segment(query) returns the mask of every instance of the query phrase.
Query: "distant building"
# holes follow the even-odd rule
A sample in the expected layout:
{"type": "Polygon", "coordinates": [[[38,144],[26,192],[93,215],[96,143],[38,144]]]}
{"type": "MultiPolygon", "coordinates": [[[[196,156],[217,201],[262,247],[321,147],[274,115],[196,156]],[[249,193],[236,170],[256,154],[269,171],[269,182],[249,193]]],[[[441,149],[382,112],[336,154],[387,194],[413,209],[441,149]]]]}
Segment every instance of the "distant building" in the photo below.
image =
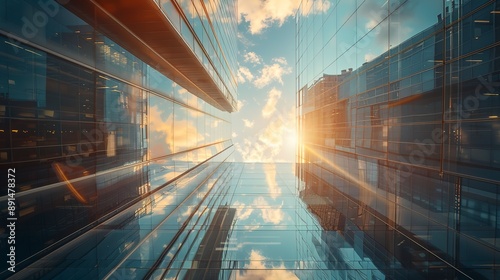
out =
{"type": "Polygon", "coordinates": [[[236,209],[227,207],[218,208],[208,229],[203,239],[193,260],[192,269],[188,270],[184,278],[185,279],[229,279],[229,272],[222,270],[224,250],[234,220],[236,209]]]}

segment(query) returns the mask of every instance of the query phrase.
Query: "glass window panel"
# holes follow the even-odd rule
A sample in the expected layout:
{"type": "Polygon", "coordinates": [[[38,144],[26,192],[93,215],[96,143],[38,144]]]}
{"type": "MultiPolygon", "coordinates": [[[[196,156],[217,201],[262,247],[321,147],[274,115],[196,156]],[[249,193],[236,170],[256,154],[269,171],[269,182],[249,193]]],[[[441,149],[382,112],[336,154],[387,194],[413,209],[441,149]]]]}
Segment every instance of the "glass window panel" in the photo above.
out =
{"type": "Polygon", "coordinates": [[[149,149],[150,157],[153,158],[170,154],[174,151],[174,111],[172,102],[157,96],[150,94],[149,123],[149,149]]]}

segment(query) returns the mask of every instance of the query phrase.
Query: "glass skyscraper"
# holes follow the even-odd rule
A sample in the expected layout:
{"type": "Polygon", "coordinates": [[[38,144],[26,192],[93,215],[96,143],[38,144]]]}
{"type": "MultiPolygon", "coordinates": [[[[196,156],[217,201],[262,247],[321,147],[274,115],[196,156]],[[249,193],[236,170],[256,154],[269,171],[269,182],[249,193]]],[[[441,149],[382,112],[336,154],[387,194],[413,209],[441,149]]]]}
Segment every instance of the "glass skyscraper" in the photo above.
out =
{"type": "Polygon", "coordinates": [[[296,19],[297,115],[301,140],[298,150],[298,174],[305,184],[302,196],[319,219],[324,229],[344,236],[360,256],[369,257],[387,279],[498,279],[500,254],[500,77],[499,51],[500,29],[500,3],[496,1],[433,1],[401,0],[329,1],[330,6],[326,14],[311,15],[309,9],[318,5],[325,5],[327,1],[302,0],[296,19]],[[325,197],[310,204],[311,197],[325,197]]]}
{"type": "MultiPolygon", "coordinates": [[[[14,265],[17,273],[62,246],[67,246],[79,238],[94,240],[105,235],[89,235],[87,231],[108,218],[137,203],[144,207],[121,218],[126,219],[136,216],[151,217],[152,209],[161,204],[159,189],[168,186],[173,200],[163,209],[165,216],[176,209],[185,213],[176,221],[181,224],[195,211],[191,204],[183,203],[205,183],[204,187],[223,181],[227,168],[226,160],[232,151],[230,112],[235,110],[237,94],[236,89],[236,1],[72,1],[36,0],[6,1],[0,2],[0,162],[3,170],[13,170],[12,189],[16,193],[9,196],[6,186],[0,196],[1,213],[1,279],[13,274],[8,269],[14,265]],[[5,222],[15,220],[15,244],[7,243],[10,230],[5,222]],[[15,257],[7,256],[14,244],[15,257]]],[[[104,253],[102,259],[121,261],[114,254],[126,254],[129,247],[153,228],[151,224],[141,230],[128,233],[129,240],[112,236],[110,256],[104,253]]],[[[95,268],[96,274],[82,275],[91,278],[106,275],[116,263],[92,261],[83,255],[65,256],[67,264],[81,256],[81,268],[95,268]]],[[[18,277],[54,277],[62,266],[51,262],[39,270],[25,269],[18,277]]]]}

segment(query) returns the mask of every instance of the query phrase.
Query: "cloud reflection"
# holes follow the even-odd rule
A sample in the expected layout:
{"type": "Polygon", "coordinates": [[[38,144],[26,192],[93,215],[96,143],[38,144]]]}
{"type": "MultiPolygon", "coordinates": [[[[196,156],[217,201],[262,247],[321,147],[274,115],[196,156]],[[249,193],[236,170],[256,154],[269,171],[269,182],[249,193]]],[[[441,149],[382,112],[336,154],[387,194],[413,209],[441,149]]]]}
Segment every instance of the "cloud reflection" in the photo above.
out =
{"type": "Polygon", "coordinates": [[[264,165],[264,170],[266,178],[267,185],[269,189],[269,197],[275,199],[282,194],[282,190],[278,185],[276,181],[276,164],[274,163],[268,163],[264,165]]]}
{"type": "MultiPolygon", "coordinates": [[[[150,136],[150,150],[152,158],[169,154],[173,152],[177,152],[197,146],[197,144],[205,139],[205,136],[199,133],[197,127],[194,122],[186,119],[176,119],[171,111],[167,116],[164,108],[160,109],[160,106],[165,104],[150,106],[149,118],[150,136]]],[[[215,123],[212,125],[216,126],[220,123],[215,123]]]]}
{"type": "Polygon", "coordinates": [[[160,156],[166,155],[172,152],[173,148],[173,133],[172,112],[170,115],[161,117],[164,111],[159,109],[159,105],[155,105],[150,107],[149,117],[150,137],[150,149],[151,157],[154,158],[160,156]]]}
{"type": "Polygon", "coordinates": [[[262,218],[265,223],[271,223],[275,225],[280,225],[284,219],[285,215],[282,209],[283,205],[272,205],[272,206],[263,198],[265,197],[260,196],[253,201],[253,205],[256,206],[260,207],[261,213],[262,218]]]}
{"type": "Polygon", "coordinates": [[[266,280],[285,279],[287,280],[296,279],[300,279],[292,272],[287,270],[283,263],[278,266],[266,266],[266,262],[267,258],[262,255],[259,251],[251,250],[249,258],[250,263],[244,266],[246,270],[236,274],[236,279],[243,280],[253,280],[257,279],[266,280]]]}
{"type": "Polygon", "coordinates": [[[242,221],[248,219],[253,212],[254,209],[252,208],[248,208],[245,204],[238,201],[237,201],[232,205],[237,209],[236,211],[236,215],[235,215],[237,220],[242,221]]]}

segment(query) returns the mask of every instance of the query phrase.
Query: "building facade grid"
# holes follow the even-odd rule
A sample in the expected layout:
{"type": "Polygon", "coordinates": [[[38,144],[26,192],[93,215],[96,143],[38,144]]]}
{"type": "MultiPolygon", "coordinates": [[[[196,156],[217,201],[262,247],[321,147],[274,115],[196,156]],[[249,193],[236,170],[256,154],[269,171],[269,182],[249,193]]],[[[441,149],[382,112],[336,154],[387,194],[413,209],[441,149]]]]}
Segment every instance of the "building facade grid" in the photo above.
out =
{"type": "Polygon", "coordinates": [[[346,216],[345,227],[350,224],[365,236],[363,247],[367,255],[381,259],[388,254],[396,257],[386,262],[408,269],[406,277],[442,279],[456,277],[460,279],[498,279],[496,267],[499,256],[499,218],[500,150],[499,117],[500,113],[498,48],[499,24],[499,3],[495,1],[368,1],[329,1],[329,12],[311,16],[307,9],[328,4],[323,1],[302,1],[297,16],[296,52],[297,64],[297,125],[302,139],[298,149],[298,171],[310,192],[335,199],[329,204],[346,216]],[[372,248],[387,248],[387,253],[377,254],[372,248]],[[348,205],[357,208],[357,214],[350,212],[348,205]]]}

